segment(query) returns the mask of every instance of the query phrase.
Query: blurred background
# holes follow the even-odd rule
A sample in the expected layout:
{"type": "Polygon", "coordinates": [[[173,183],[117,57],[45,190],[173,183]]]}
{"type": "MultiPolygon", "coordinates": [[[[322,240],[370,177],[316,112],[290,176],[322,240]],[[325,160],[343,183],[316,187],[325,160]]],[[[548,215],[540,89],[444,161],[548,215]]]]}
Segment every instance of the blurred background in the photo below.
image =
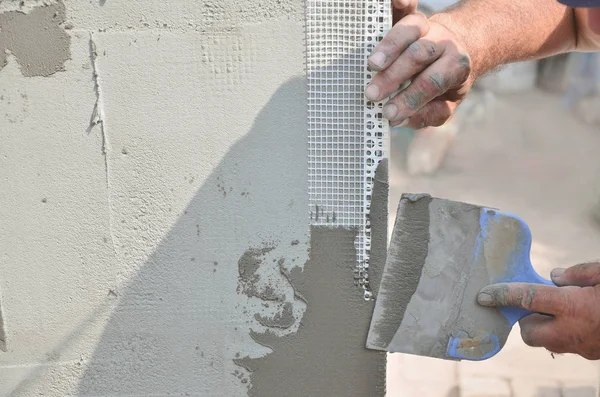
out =
{"type": "MultiPolygon", "coordinates": [[[[393,218],[400,195],[405,192],[427,192],[435,196],[493,207],[519,214],[530,226],[533,234],[532,261],[537,271],[546,278],[554,267],[565,267],[600,258],[600,63],[596,54],[569,54],[538,61],[513,64],[482,79],[460,107],[452,121],[442,127],[413,131],[401,128],[391,128],[391,214],[393,218]]],[[[598,397],[599,364],[574,356],[552,356],[548,351],[528,347],[522,341],[517,326],[500,355],[481,363],[456,363],[392,353],[388,358],[388,396],[452,397],[598,397]]],[[[454,1],[420,1],[421,11],[427,14],[449,5],[454,1]]]]}

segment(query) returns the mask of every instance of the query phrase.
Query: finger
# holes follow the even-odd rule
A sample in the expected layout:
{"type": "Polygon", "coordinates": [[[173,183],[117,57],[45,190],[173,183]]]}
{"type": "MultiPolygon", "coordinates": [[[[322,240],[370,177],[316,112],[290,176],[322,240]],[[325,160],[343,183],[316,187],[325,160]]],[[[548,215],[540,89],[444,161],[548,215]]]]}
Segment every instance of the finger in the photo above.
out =
{"type": "Polygon", "coordinates": [[[484,287],[477,296],[478,303],[484,306],[497,307],[507,306],[523,308],[531,311],[555,315],[559,315],[563,313],[568,309],[569,301],[567,291],[563,288],[539,284],[521,283],[500,283],[484,287]]]}
{"type": "Polygon", "coordinates": [[[545,347],[559,345],[559,334],[557,334],[555,323],[555,319],[549,316],[538,314],[532,314],[525,317],[519,321],[522,339],[528,345],[534,347],[545,347]]]}
{"type": "Polygon", "coordinates": [[[414,13],[405,17],[399,22],[392,27],[392,28],[376,46],[368,60],[369,66],[372,70],[377,71],[383,70],[387,67],[411,44],[428,33],[429,29],[429,24],[425,16],[420,13],[414,13]]]}
{"type": "Polygon", "coordinates": [[[565,269],[560,268],[552,270],[551,275],[552,281],[559,286],[574,286],[585,287],[594,286],[600,284],[600,262],[590,262],[588,263],[581,264],[565,269]]]}
{"type": "Polygon", "coordinates": [[[404,17],[410,14],[415,12],[417,10],[418,0],[393,0],[392,4],[393,6],[393,24],[395,24],[399,21],[404,17]]]}
{"type": "Polygon", "coordinates": [[[589,8],[587,9],[588,15],[588,22],[590,30],[596,34],[600,34],[600,9],[596,8],[589,8]]]}
{"type": "Polygon", "coordinates": [[[437,127],[446,123],[451,117],[457,106],[456,102],[449,101],[441,99],[435,99],[424,106],[409,118],[405,119],[404,124],[406,127],[414,130],[422,129],[426,127],[437,127]]]}
{"type": "Polygon", "coordinates": [[[410,117],[425,105],[445,93],[450,89],[464,83],[469,75],[470,69],[461,56],[452,54],[454,55],[443,56],[422,72],[416,77],[408,88],[401,92],[389,101],[383,109],[383,114],[393,125],[397,122],[401,122],[405,119],[410,117]]]}
{"type": "Polygon", "coordinates": [[[410,44],[404,52],[390,65],[386,69],[379,72],[374,76],[369,87],[367,89],[367,98],[374,101],[379,101],[384,99],[394,92],[399,85],[412,78],[441,57],[444,49],[443,45],[439,45],[433,40],[428,38],[419,40],[410,44]],[[377,92],[373,87],[377,87],[377,92]]]}

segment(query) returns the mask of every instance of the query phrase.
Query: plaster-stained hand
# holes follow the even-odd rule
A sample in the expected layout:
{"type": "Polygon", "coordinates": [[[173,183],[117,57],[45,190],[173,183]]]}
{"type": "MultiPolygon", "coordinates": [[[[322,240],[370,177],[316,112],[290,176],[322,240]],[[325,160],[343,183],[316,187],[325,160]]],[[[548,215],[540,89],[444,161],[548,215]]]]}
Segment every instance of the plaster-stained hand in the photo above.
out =
{"type": "Polygon", "coordinates": [[[554,353],[574,353],[591,360],[600,359],[600,263],[586,263],[566,269],[555,269],[552,273],[552,280],[557,286],[551,286],[520,283],[506,283],[496,284],[483,288],[478,295],[478,302],[485,306],[513,306],[545,314],[534,314],[527,316],[520,321],[521,335],[526,344],[536,347],[543,347],[554,353]]]}
{"type": "Polygon", "coordinates": [[[470,57],[458,36],[436,20],[434,16],[428,21],[423,14],[417,12],[406,15],[398,22],[375,48],[369,59],[369,67],[377,72],[364,93],[369,100],[378,101],[386,99],[395,92],[406,82],[410,80],[411,84],[388,102],[384,108],[383,113],[392,126],[407,126],[414,129],[423,128],[427,126],[440,126],[447,121],[473,84],[470,57]]]}

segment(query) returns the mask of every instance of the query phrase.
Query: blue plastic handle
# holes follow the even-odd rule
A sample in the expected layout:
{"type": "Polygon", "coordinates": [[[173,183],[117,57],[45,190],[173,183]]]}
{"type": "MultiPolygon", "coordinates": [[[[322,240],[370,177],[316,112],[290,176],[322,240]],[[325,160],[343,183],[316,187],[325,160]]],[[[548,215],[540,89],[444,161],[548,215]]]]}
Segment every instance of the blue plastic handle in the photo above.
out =
{"type": "MultiPolygon", "coordinates": [[[[525,222],[519,217],[515,215],[488,208],[482,208],[480,215],[480,234],[478,238],[478,244],[476,258],[484,250],[483,246],[485,241],[489,239],[495,240],[499,235],[490,234],[490,225],[510,219],[517,231],[515,235],[517,239],[504,265],[502,274],[490,275],[489,284],[506,283],[522,283],[555,286],[553,282],[542,277],[533,269],[530,259],[530,252],[532,240],[531,231],[525,222]]],[[[498,353],[502,348],[499,336],[492,333],[471,337],[465,333],[460,333],[449,338],[447,349],[447,355],[452,358],[479,361],[487,359],[498,353]]],[[[521,319],[535,312],[521,308],[508,306],[497,309],[507,320],[511,328],[521,319]]],[[[504,335],[502,340],[506,340],[504,335]]]]}

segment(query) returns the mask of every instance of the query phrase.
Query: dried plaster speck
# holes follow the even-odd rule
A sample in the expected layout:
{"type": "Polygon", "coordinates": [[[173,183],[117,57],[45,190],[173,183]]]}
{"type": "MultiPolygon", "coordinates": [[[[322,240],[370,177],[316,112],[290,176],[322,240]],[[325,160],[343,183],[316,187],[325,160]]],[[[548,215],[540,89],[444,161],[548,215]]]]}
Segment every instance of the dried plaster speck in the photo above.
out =
{"type": "Polygon", "coordinates": [[[66,19],[65,6],[62,1],[51,5],[37,7],[27,14],[20,11],[8,11],[0,14],[0,69],[7,65],[8,59],[8,54],[12,54],[16,59],[23,75],[27,77],[40,76],[46,77],[64,69],[64,64],[70,57],[70,45],[71,39],[62,26],[66,19]]]}

